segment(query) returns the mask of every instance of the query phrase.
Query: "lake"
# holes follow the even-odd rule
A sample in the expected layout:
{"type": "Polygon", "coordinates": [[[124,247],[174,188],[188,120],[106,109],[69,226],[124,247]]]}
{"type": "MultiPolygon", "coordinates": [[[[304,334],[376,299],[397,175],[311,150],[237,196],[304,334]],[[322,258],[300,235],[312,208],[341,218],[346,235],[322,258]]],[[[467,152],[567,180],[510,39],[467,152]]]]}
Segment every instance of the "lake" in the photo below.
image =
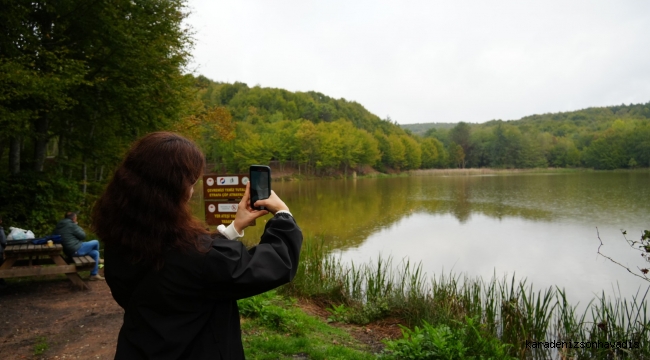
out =
{"type": "MultiPolygon", "coordinates": [[[[585,304],[603,291],[610,296],[618,286],[622,295],[630,299],[640,288],[643,293],[648,287],[648,283],[631,275],[624,269],[596,255],[599,243],[597,229],[604,244],[601,251],[633,269],[644,266],[641,256],[628,247],[620,230],[627,229],[629,239],[638,240],[643,229],[650,229],[650,170],[633,171],[602,172],[586,171],[541,173],[537,172],[471,176],[414,176],[359,179],[274,182],[273,187],[288,205],[306,236],[322,238],[344,262],[365,263],[376,260],[378,256],[392,257],[394,266],[404,259],[420,263],[430,277],[452,273],[484,278],[511,276],[532,283],[537,290],[552,286],[564,287],[571,302],[585,304]]],[[[247,229],[244,242],[251,244],[257,242],[263,229],[264,219],[259,219],[257,226],[247,229]]],[[[197,215],[202,217],[202,207],[195,205],[197,215]]]]}

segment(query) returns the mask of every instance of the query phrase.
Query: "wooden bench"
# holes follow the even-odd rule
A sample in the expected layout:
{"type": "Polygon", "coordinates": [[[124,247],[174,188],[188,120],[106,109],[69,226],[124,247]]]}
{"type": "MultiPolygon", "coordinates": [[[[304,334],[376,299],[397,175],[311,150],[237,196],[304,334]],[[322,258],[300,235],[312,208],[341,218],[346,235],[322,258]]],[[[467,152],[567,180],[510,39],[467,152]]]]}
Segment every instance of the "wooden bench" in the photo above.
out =
{"type": "Polygon", "coordinates": [[[73,261],[75,266],[77,267],[78,271],[89,270],[93,269],[95,265],[95,261],[91,256],[87,255],[83,256],[78,256],[72,257],[72,261],[73,261]]]}
{"type": "Polygon", "coordinates": [[[95,262],[93,258],[88,256],[73,257],[71,261],[66,261],[62,255],[62,245],[56,244],[51,247],[44,245],[23,244],[21,245],[8,245],[5,249],[5,262],[0,268],[0,278],[8,278],[30,276],[35,276],[57,274],[65,274],[72,283],[82,289],[90,289],[88,285],[82,280],[78,273],[80,271],[90,270],[94,268],[95,262]]]}

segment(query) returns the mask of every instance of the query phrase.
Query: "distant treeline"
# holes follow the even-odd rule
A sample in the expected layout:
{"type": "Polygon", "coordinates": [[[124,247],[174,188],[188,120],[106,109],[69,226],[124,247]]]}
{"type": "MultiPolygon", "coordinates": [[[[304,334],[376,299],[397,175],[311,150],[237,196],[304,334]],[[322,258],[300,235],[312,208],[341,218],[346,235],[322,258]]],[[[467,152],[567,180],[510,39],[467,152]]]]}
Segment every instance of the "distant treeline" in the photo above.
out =
{"type": "Polygon", "coordinates": [[[250,87],[242,83],[227,84],[214,82],[201,76],[197,78],[198,97],[202,105],[200,114],[190,118],[177,129],[182,132],[190,132],[206,151],[208,161],[231,171],[243,171],[252,163],[269,163],[272,159],[283,165],[289,163],[297,167],[301,173],[322,175],[353,170],[363,166],[372,166],[380,170],[391,169],[402,170],[448,166],[448,155],[442,142],[432,137],[422,138],[413,136],[391,121],[380,119],[357,103],[343,99],[334,99],[317,92],[291,92],[280,89],[250,87]],[[203,129],[197,132],[192,129],[203,129]]]}
{"type": "Polygon", "coordinates": [[[227,170],[240,171],[253,163],[267,163],[274,160],[282,164],[290,163],[309,174],[332,174],[370,165],[379,170],[404,170],[425,168],[468,167],[521,168],[546,167],[589,167],[600,169],[631,168],[650,165],[650,103],[586,109],[572,112],[529,116],[516,121],[492,121],[482,124],[415,124],[428,129],[421,137],[387,119],[380,119],[355,102],[331,98],[318,92],[291,92],[281,89],[250,87],[242,83],[217,83],[200,75],[196,80],[201,114],[178,129],[196,129],[199,123],[204,130],[193,135],[206,151],[209,162],[219,164],[227,170]]]}

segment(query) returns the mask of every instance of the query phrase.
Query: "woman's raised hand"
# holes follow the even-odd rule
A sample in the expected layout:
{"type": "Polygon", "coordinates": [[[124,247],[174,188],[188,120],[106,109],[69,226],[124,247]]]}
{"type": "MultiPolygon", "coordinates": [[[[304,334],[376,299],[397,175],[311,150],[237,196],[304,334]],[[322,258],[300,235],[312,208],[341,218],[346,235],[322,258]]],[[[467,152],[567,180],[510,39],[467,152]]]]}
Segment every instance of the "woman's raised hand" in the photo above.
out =
{"type": "Polygon", "coordinates": [[[234,222],[234,226],[236,231],[240,233],[247,227],[253,224],[256,219],[267,214],[270,211],[264,210],[256,210],[250,207],[250,183],[251,182],[247,183],[245,192],[239,204],[234,222]]]}
{"type": "Polygon", "coordinates": [[[271,194],[269,198],[257,201],[254,205],[257,207],[263,206],[273,214],[274,214],[278,211],[283,210],[289,210],[286,204],[277,196],[273,190],[271,190],[271,194]]]}

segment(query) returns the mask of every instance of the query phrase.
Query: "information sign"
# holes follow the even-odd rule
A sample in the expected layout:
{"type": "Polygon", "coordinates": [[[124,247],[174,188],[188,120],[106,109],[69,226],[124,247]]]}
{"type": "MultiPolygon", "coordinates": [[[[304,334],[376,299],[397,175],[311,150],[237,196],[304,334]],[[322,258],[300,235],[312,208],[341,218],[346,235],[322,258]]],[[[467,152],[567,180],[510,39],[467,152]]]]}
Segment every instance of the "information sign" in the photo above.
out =
{"type": "Polygon", "coordinates": [[[205,204],[205,209],[206,221],[208,225],[221,225],[219,224],[229,225],[233,221],[234,221],[238,206],[238,203],[228,202],[206,201],[205,204]]]}
{"type": "Polygon", "coordinates": [[[204,175],[203,177],[204,201],[214,200],[240,200],[244,194],[246,185],[249,179],[247,174],[243,175],[204,175]]]}
{"type": "Polygon", "coordinates": [[[248,174],[232,175],[233,174],[223,175],[214,174],[210,175],[204,175],[203,180],[205,217],[207,225],[228,225],[234,221],[237,210],[238,204],[244,196],[246,186],[249,180],[248,174]]]}

